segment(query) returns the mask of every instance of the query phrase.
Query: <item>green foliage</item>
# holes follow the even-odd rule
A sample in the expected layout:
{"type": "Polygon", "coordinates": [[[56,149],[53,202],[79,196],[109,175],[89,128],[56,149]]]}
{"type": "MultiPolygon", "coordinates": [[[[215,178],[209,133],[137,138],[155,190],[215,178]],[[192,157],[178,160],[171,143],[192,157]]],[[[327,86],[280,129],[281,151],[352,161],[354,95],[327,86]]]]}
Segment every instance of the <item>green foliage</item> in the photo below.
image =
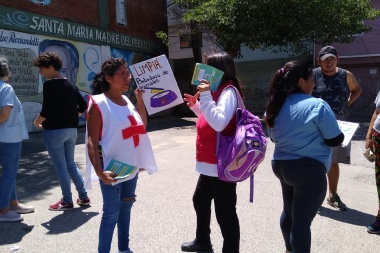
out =
{"type": "Polygon", "coordinates": [[[187,8],[183,15],[184,21],[196,21],[203,32],[209,32],[216,35],[216,43],[232,54],[239,55],[241,45],[245,45],[253,49],[276,49],[280,51],[291,51],[300,52],[306,49],[308,42],[327,44],[334,42],[345,43],[351,42],[356,34],[370,31],[372,29],[362,21],[376,19],[380,14],[379,10],[373,8],[370,0],[257,0],[253,1],[249,0],[244,1],[240,0],[174,0],[173,4],[180,4],[182,8],[187,8]]]}
{"type": "Polygon", "coordinates": [[[168,41],[168,37],[167,33],[166,33],[162,31],[159,31],[155,33],[156,37],[161,40],[162,40],[163,44],[164,43],[167,47],[169,43],[168,41]]]}

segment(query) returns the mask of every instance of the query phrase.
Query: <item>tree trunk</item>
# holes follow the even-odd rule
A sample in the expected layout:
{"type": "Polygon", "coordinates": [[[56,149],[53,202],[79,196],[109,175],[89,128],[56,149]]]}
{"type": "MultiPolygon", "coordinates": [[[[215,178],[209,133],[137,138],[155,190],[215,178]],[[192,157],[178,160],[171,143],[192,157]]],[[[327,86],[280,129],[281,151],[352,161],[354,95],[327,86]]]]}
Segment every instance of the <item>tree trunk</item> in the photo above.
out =
{"type": "Polygon", "coordinates": [[[202,32],[199,31],[198,23],[195,21],[190,21],[191,33],[191,42],[194,60],[195,63],[202,63],[202,49],[201,51],[202,45],[202,32]]]}

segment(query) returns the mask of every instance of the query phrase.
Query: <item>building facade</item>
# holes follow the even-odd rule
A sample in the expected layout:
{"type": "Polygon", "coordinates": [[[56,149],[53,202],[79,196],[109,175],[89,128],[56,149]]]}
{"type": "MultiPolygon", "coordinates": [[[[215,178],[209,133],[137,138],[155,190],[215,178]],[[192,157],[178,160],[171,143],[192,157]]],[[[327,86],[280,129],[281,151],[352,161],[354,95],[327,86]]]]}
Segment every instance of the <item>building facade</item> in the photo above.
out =
{"type": "MultiPolygon", "coordinates": [[[[76,85],[85,97],[92,93],[91,82],[95,74],[100,70],[102,62],[109,57],[123,57],[129,65],[166,53],[166,47],[156,37],[156,31],[167,31],[166,6],[166,1],[132,0],[118,0],[112,1],[104,0],[84,1],[68,0],[64,1],[50,0],[22,0],[14,1],[0,0],[0,54],[8,59],[12,73],[10,82],[23,105],[27,123],[28,131],[36,130],[32,123],[34,119],[41,109],[43,79],[38,73],[38,69],[32,66],[32,59],[44,51],[54,51],[58,53],[64,62],[60,72],[76,85]]],[[[82,116],[80,121],[83,125],[85,120],[82,116]]],[[[131,89],[136,88],[132,84],[131,89]]]]}

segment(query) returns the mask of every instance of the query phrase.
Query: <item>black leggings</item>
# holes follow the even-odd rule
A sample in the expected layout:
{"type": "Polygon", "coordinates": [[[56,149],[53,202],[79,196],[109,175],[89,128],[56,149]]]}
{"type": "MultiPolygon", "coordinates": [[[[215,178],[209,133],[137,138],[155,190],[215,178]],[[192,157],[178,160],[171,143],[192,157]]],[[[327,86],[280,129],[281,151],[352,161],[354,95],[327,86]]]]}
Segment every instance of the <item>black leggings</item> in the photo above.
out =
{"type": "Polygon", "coordinates": [[[238,217],[236,211],[236,204],[237,200],[236,191],[236,183],[225,182],[216,177],[212,177],[203,175],[200,175],[193,198],[193,202],[197,217],[197,222],[196,239],[199,244],[207,246],[207,245],[211,244],[210,237],[210,231],[211,207],[212,199],[214,199],[215,211],[216,217],[224,239],[223,248],[222,253],[239,253],[240,230],[238,217]]]}
{"type": "Polygon", "coordinates": [[[323,163],[311,158],[303,158],[295,160],[272,160],[272,166],[273,172],[279,179],[281,184],[283,197],[283,211],[280,220],[280,225],[285,243],[286,248],[289,252],[302,253],[309,253],[311,246],[311,235],[310,226],[322,203],[326,194],[327,185],[326,174],[326,169],[323,163]]]}

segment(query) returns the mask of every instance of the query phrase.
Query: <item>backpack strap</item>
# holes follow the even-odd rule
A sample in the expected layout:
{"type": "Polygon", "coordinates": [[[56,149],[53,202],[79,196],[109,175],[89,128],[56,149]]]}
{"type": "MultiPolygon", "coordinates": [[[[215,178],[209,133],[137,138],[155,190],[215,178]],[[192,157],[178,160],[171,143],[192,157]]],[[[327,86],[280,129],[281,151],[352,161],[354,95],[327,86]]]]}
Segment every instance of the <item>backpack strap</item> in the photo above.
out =
{"type": "Polygon", "coordinates": [[[254,189],[254,175],[253,173],[250,177],[250,193],[249,202],[253,203],[254,189]]]}
{"type": "Polygon", "coordinates": [[[235,86],[231,85],[230,85],[223,89],[223,92],[222,90],[221,94],[227,90],[227,89],[231,87],[232,88],[235,90],[237,101],[237,108],[241,108],[245,109],[245,106],[242,98],[240,94],[240,93],[235,86]]]}
{"type": "MultiPolygon", "coordinates": [[[[231,87],[234,88],[236,94],[237,100],[237,108],[241,108],[245,109],[245,106],[243,101],[241,97],[239,92],[235,86],[231,85],[225,87],[221,93],[221,95],[229,88],[231,87]]],[[[221,131],[217,131],[217,136],[216,151],[216,155],[218,155],[218,152],[220,140],[221,131]]]]}

